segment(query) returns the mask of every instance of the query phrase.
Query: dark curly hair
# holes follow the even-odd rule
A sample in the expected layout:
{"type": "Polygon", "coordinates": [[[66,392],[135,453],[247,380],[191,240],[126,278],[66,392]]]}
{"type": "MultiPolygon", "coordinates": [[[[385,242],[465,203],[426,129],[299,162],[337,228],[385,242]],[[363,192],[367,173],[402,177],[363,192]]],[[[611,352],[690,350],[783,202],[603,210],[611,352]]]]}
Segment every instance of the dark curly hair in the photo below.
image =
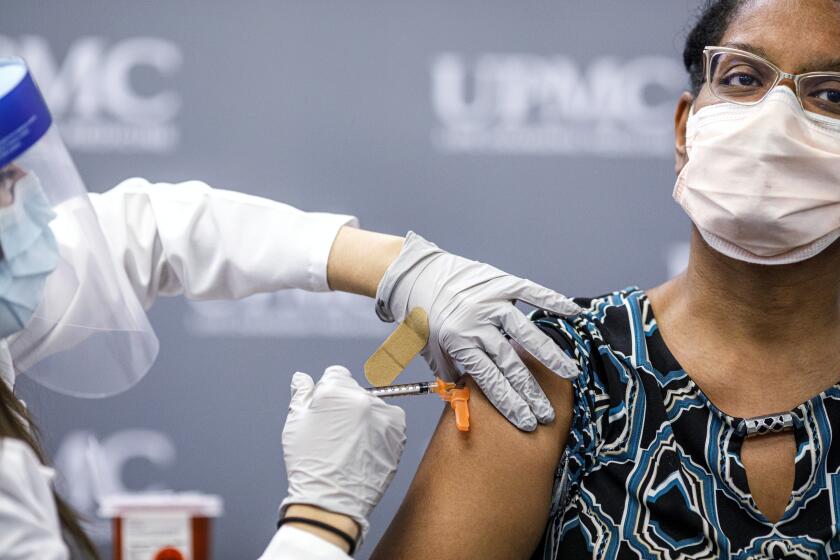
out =
{"type": "Polygon", "coordinates": [[[729,25],[740,7],[742,0],[708,0],[700,12],[698,20],[687,36],[683,53],[683,59],[684,65],[690,77],[692,94],[696,96],[699,92],[704,81],[703,66],[703,51],[706,46],[719,44],[729,25]]]}

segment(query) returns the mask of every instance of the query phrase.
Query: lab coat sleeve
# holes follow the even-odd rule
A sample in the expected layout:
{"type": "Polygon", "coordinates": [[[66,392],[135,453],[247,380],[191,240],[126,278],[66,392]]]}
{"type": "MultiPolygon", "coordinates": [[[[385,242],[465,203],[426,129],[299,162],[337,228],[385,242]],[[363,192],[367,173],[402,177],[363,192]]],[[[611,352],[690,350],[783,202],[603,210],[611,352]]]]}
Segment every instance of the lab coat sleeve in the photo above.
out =
{"type": "Polygon", "coordinates": [[[52,470],[41,465],[34,453],[23,441],[4,437],[0,442],[0,556],[5,560],[20,560],[37,558],[41,560],[67,560],[70,556],[62,537],[56,506],[51,487],[52,470]]]}
{"type": "Polygon", "coordinates": [[[345,552],[336,546],[312,534],[284,524],[275,534],[267,548],[259,560],[353,560],[345,552]]]}
{"type": "Polygon", "coordinates": [[[353,216],[304,212],[288,205],[263,198],[210,187],[198,180],[175,184],[153,183],[134,177],[102,194],[90,194],[91,200],[114,258],[124,269],[140,302],[147,310],[159,295],[184,295],[191,299],[238,299],[255,293],[297,288],[312,291],[327,291],[326,268],[328,256],[338,230],[345,225],[358,226],[353,216]]]}

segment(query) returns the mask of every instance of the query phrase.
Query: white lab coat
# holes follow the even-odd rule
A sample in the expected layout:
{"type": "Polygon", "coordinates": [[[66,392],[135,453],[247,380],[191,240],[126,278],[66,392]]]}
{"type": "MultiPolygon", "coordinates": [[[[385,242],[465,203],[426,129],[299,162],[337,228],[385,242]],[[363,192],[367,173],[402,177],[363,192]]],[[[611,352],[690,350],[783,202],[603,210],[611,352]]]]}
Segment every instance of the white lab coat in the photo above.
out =
{"type": "MultiPolygon", "coordinates": [[[[129,282],[144,308],[148,309],[159,295],[183,295],[192,299],[234,299],[257,293],[292,288],[327,291],[326,268],[329,252],[339,228],[357,223],[352,216],[304,212],[290,206],[254,196],[212,188],[198,181],[175,184],[153,184],[135,177],[105,193],[89,195],[115,260],[125,269],[129,282]]],[[[19,440],[5,439],[0,444],[0,559],[21,559],[65,560],[70,556],[63,542],[51,490],[52,470],[40,465],[32,451],[19,440]]],[[[308,533],[284,526],[275,536],[261,559],[344,560],[350,557],[335,546],[308,533]]]]}

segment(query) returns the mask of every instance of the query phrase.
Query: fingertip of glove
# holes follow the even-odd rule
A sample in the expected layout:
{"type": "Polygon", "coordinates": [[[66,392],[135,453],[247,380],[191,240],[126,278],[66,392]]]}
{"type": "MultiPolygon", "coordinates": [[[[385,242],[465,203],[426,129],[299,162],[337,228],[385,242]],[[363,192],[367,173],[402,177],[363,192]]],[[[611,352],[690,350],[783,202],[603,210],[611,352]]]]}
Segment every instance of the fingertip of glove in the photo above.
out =
{"type": "Polygon", "coordinates": [[[314,381],[308,374],[301,372],[295,372],[292,378],[290,388],[293,400],[295,396],[299,391],[305,391],[310,390],[314,385],[314,381]]]}
{"type": "Polygon", "coordinates": [[[322,376],[322,381],[333,379],[352,379],[352,375],[349,370],[345,367],[340,365],[332,365],[325,369],[324,373],[322,376]]]}
{"type": "Polygon", "coordinates": [[[573,316],[582,313],[584,309],[573,301],[574,300],[564,297],[562,297],[558,304],[556,309],[558,313],[564,316],[573,316]]]}
{"type": "Polygon", "coordinates": [[[538,422],[534,415],[530,415],[527,417],[521,418],[513,422],[521,431],[532,432],[537,428],[538,422]]]}
{"type": "Polygon", "coordinates": [[[580,375],[580,371],[577,364],[564,362],[560,369],[559,375],[566,379],[575,379],[580,375]]]}
{"type": "Polygon", "coordinates": [[[555,355],[551,365],[546,364],[552,372],[564,379],[575,379],[580,373],[579,365],[576,361],[563,352],[561,351],[559,355],[555,355]]]}
{"type": "Polygon", "coordinates": [[[298,371],[293,374],[291,382],[293,387],[302,385],[307,383],[307,381],[311,381],[311,377],[306,373],[298,371]]]}
{"type": "Polygon", "coordinates": [[[388,405],[393,406],[398,410],[393,412],[395,413],[397,425],[405,438],[405,434],[407,426],[407,418],[404,409],[395,405],[388,405]]]}
{"type": "Polygon", "coordinates": [[[545,406],[541,408],[540,412],[536,415],[538,419],[540,424],[547,424],[553,422],[556,416],[555,412],[553,408],[550,404],[546,404],[545,406]]]}
{"type": "Polygon", "coordinates": [[[330,366],[325,369],[325,374],[332,373],[337,375],[341,375],[350,376],[350,371],[344,366],[339,364],[335,364],[330,366]]]}

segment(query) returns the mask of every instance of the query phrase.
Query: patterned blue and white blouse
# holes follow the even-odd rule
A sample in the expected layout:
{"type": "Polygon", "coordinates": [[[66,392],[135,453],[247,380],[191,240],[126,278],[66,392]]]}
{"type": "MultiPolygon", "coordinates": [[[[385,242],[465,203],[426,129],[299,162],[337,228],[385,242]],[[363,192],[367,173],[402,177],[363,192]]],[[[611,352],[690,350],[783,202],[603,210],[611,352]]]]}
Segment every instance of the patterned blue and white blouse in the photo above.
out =
{"type": "Polygon", "coordinates": [[[827,558],[840,554],[840,445],[832,446],[832,430],[840,420],[840,383],[790,411],[785,420],[792,424],[797,446],[794,489],[781,520],[772,524],[753,503],[739,452],[748,428],[747,420],[726,415],[712,404],[672,356],[661,337],[645,292],[632,288],[601,297],[576,300],[586,311],[568,321],[538,310],[531,319],[579,363],[582,372],[574,384],[575,401],[572,427],[556,478],[549,523],[534,559],[585,558],[611,559],[732,558],[742,559],[827,558]]]}

